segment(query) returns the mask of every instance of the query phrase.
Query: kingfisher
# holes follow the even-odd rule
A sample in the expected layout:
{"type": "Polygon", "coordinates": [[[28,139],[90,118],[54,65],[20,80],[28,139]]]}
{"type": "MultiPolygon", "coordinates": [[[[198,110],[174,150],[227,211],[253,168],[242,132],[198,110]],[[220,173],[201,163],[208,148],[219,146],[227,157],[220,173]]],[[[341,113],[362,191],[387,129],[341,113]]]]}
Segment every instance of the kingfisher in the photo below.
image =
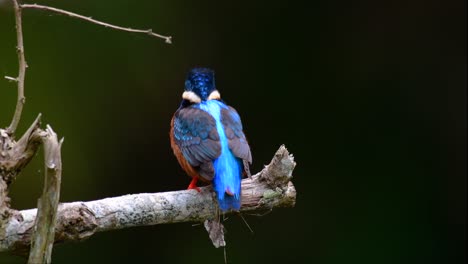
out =
{"type": "Polygon", "coordinates": [[[185,82],[185,88],[182,94],[182,102],[171,119],[170,140],[172,149],[181,167],[192,179],[187,189],[201,190],[197,187],[197,181],[212,183],[218,202],[219,208],[224,212],[231,210],[239,211],[241,204],[241,180],[243,176],[250,176],[249,166],[252,162],[251,151],[244,132],[240,117],[236,110],[224,102],[221,98],[220,92],[216,89],[214,71],[207,68],[194,68],[188,72],[185,82]]]}

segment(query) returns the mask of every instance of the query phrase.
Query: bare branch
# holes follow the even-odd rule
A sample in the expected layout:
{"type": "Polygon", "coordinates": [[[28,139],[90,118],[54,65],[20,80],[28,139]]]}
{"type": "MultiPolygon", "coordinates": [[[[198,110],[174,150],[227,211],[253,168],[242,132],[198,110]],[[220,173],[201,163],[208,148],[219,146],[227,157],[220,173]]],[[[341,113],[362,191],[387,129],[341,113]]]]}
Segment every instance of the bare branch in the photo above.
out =
{"type": "Polygon", "coordinates": [[[19,65],[19,71],[17,79],[16,77],[18,90],[17,95],[17,102],[14,114],[10,125],[6,130],[8,134],[14,134],[21,118],[23,107],[25,102],[24,89],[25,76],[27,65],[25,58],[23,41],[22,26],[22,20],[21,7],[17,0],[12,0],[14,9],[16,25],[17,39],[17,49],[19,65]]]}
{"type": "Polygon", "coordinates": [[[62,164],[61,159],[61,147],[63,139],[59,142],[55,133],[50,126],[47,126],[46,130],[41,133],[44,149],[45,175],[43,191],[42,197],[38,200],[38,211],[35,223],[35,230],[32,238],[31,249],[29,256],[28,263],[32,264],[39,263],[51,263],[51,255],[54,241],[56,218],[60,194],[62,164]]]}
{"type": "Polygon", "coordinates": [[[92,18],[81,15],[75,13],[60,9],[52,7],[42,5],[34,4],[22,4],[21,7],[24,8],[38,9],[50,11],[57,13],[84,20],[95,24],[114,29],[129,32],[139,33],[143,33],[151,36],[160,38],[165,40],[166,43],[171,44],[172,42],[172,36],[166,36],[155,33],[150,29],[144,30],[122,27],[99,21],[92,18]]]}
{"type": "MultiPolygon", "coordinates": [[[[202,187],[200,193],[194,190],[188,190],[158,193],[147,193],[122,196],[87,202],[77,202],[60,204],[58,209],[55,236],[56,242],[71,241],[79,241],[87,238],[98,232],[141,226],[185,222],[203,222],[208,219],[215,219],[218,211],[215,196],[211,186],[202,187]]],[[[278,151],[270,164],[259,173],[242,181],[242,203],[241,212],[262,212],[278,207],[291,207],[295,206],[296,192],[292,182],[283,179],[291,179],[295,163],[292,157],[283,145],[278,151]],[[267,180],[271,176],[281,178],[281,181],[267,180]]],[[[5,228],[6,233],[2,239],[0,236],[0,251],[20,251],[29,246],[31,233],[33,227],[37,209],[19,211],[19,217],[10,218],[5,228]]]]}

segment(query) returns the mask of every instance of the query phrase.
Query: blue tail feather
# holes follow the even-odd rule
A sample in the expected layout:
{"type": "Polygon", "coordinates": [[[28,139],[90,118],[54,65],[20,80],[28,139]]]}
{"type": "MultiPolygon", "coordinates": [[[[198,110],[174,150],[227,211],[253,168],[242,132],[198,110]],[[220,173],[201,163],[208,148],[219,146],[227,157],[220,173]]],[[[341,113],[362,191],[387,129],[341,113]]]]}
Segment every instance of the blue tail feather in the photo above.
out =
{"type": "Polygon", "coordinates": [[[221,155],[213,161],[214,171],[215,169],[213,184],[217,197],[220,209],[224,212],[230,209],[239,210],[241,205],[241,181],[243,168],[243,164],[241,160],[235,156],[229,148],[227,139],[221,119],[221,109],[223,108],[227,109],[226,105],[220,101],[216,100],[209,100],[196,105],[201,109],[209,113],[215,119],[217,132],[219,136],[219,140],[221,147],[221,155]],[[226,191],[230,192],[232,195],[227,194],[226,191]]]}
{"type": "Polygon", "coordinates": [[[224,212],[230,209],[239,210],[241,205],[241,188],[242,166],[240,159],[236,158],[229,150],[227,153],[223,153],[219,158],[214,161],[215,175],[213,182],[214,188],[217,195],[218,202],[220,209],[224,212]],[[226,191],[232,193],[232,195],[228,194],[226,191]]]}

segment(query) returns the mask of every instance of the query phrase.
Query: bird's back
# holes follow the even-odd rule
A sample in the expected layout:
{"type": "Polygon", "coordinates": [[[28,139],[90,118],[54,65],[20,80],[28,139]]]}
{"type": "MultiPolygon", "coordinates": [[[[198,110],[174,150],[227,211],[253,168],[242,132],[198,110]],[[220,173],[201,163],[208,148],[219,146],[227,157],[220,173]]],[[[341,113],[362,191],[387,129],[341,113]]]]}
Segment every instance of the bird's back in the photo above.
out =
{"type": "Polygon", "coordinates": [[[230,209],[239,210],[240,208],[241,182],[243,167],[242,160],[234,155],[229,148],[229,142],[226,133],[226,128],[222,121],[222,110],[231,111],[225,104],[220,101],[214,100],[199,103],[197,106],[211,115],[214,119],[216,123],[216,130],[218,134],[221,147],[221,154],[213,161],[214,173],[213,185],[217,196],[220,208],[223,212],[230,209]]]}
{"type": "Polygon", "coordinates": [[[230,209],[239,210],[241,203],[241,179],[244,173],[249,176],[248,167],[252,160],[250,149],[243,131],[241,120],[236,110],[223,102],[214,82],[214,72],[206,68],[195,68],[190,71],[185,82],[185,89],[182,95],[182,103],[172,119],[170,132],[171,146],[182,168],[193,178],[188,188],[197,190],[196,184],[197,180],[212,181],[222,212],[230,209]]]}

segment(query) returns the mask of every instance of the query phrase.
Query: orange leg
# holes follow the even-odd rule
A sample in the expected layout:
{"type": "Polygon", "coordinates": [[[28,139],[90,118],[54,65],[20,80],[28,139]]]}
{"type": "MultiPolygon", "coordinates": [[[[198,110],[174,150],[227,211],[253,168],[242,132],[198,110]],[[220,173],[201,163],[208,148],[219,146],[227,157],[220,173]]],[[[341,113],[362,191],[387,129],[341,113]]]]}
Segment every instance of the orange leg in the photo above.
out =
{"type": "Polygon", "coordinates": [[[192,180],[187,189],[194,189],[199,192],[201,192],[200,188],[199,187],[198,188],[196,184],[198,180],[198,178],[194,177],[193,176],[192,180]]]}

